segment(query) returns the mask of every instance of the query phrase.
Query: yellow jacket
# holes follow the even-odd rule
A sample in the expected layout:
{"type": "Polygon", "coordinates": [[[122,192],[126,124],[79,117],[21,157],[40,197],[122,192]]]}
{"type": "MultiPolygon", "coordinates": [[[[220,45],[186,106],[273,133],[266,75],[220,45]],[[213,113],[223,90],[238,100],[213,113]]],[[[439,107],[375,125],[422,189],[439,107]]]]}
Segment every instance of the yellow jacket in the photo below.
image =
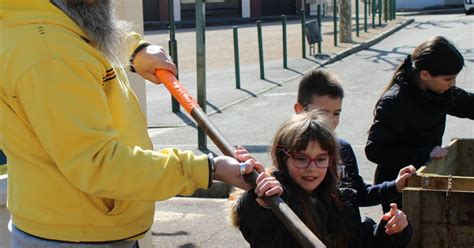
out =
{"type": "Polygon", "coordinates": [[[8,207],[12,214],[14,224],[26,233],[49,239],[71,241],[106,241],[132,238],[140,235],[152,226],[155,200],[163,200],[178,194],[190,195],[198,188],[208,188],[209,172],[207,157],[172,149],[153,151],[145,120],[135,95],[131,89],[123,70],[113,68],[103,55],[84,40],[87,36],[74,22],[47,0],[2,0],[0,4],[0,49],[2,69],[0,83],[0,147],[8,157],[8,207]]]}

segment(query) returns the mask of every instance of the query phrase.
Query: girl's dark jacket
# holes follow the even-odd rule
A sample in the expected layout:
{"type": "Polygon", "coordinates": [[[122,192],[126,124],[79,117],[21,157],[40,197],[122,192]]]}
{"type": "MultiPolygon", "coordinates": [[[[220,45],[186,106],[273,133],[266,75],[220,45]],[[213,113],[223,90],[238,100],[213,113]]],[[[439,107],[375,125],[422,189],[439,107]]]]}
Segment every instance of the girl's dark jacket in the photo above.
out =
{"type": "Polygon", "coordinates": [[[423,91],[413,82],[405,82],[399,81],[383,94],[376,106],[374,122],[370,129],[365,151],[367,158],[378,165],[375,177],[375,183],[392,180],[396,178],[399,170],[404,166],[413,165],[418,168],[430,160],[429,155],[433,148],[442,144],[442,138],[445,128],[447,114],[463,118],[474,119],[474,94],[455,87],[442,94],[438,94],[431,91],[423,91]]]}
{"type": "MultiPolygon", "coordinates": [[[[251,247],[301,247],[298,242],[274,214],[271,210],[258,205],[256,201],[256,195],[252,189],[242,194],[235,199],[231,211],[231,215],[234,225],[239,227],[240,231],[251,247]]],[[[412,235],[412,229],[410,225],[405,228],[401,233],[390,235],[385,234],[383,226],[378,227],[373,220],[366,218],[362,221],[354,195],[351,189],[346,188],[341,190],[339,196],[343,203],[338,214],[348,216],[348,222],[336,227],[339,229],[346,229],[351,228],[351,232],[352,238],[348,247],[355,248],[388,247],[406,247],[412,235]]],[[[301,219],[302,213],[302,209],[300,200],[297,196],[296,191],[302,189],[292,181],[286,172],[275,172],[273,175],[279,180],[285,192],[280,196],[301,219]]],[[[317,218],[322,227],[326,228],[330,222],[336,221],[328,218],[324,206],[317,198],[311,197],[313,218],[317,218]]],[[[331,230],[324,230],[327,234],[331,234],[331,230]]]]}

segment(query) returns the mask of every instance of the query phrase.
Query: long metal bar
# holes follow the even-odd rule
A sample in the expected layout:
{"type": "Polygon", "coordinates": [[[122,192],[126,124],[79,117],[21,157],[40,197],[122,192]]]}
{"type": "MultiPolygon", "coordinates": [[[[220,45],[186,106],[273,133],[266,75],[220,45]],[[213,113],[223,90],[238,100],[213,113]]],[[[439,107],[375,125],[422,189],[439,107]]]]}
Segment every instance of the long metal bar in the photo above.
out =
{"type": "Polygon", "coordinates": [[[359,0],[357,0],[355,1],[356,7],[356,35],[358,38],[360,34],[359,33],[359,27],[360,29],[359,24],[359,0]]]}
{"type": "MultiPolygon", "coordinates": [[[[196,71],[197,75],[197,94],[198,102],[204,112],[206,112],[207,97],[206,96],[206,71],[205,48],[205,0],[196,0],[195,4],[196,26],[196,57],[197,67],[196,71]]],[[[207,149],[207,137],[204,131],[201,127],[198,127],[198,148],[202,150],[207,149]]]]}
{"type": "Polygon", "coordinates": [[[306,58],[306,46],[305,29],[305,24],[306,20],[305,11],[303,8],[300,12],[301,25],[302,45],[302,58],[306,58]]]}
{"type": "MultiPolygon", "coordinates": [[[[168,10],[169,20],[170,36],[169,43],[168,41],[170,56],[172,57],[173,61],[177,68],[178,70],[178,63],[177,42],[175,38],[175,28],[174,11],[174,7],[173,0],[168,0],[168,10]]],[[[172,111],[174,113],[176,113],[180,111],[180,106],[176,99],[172,96],[171,95],[172,111]]],[[[176,76],[179,78],[179,75],[176,76]]]]}
{"type": "Polygon", "coordinates": [[[288,68],[287,61],[287,28],[286,30],[287,23],[287,19],[286,15],[282,15],[282,37],[283,55],[283,68],[287,69],[288,68]]]}
{"type": "Polygon", "coordinates": [[[334,46],[337,46],[338,43],[337,38],[338,33],[337,24],[337,0],[333,0],[333,16],[334,32],[334,46]]]}
{"type": "MultiPolygon", "coordinates": [[[[319,30],[321,34],[322,37],[322,31],[321,14],[321,4],[318,4],[317,7],[317,18],[319,30]]],[[[322,53],[322,46],[321,41],[318,41],[318,52],[319,54],[322,53]]]]}
{"type": "Polygon", "coordinates": [[[262,30],[261,22],[259,19],[257,22],[258,41],[259,58],[260,70],[260,79],[265,79],[264,59],[263,51],[263,47],[262,30]]]}

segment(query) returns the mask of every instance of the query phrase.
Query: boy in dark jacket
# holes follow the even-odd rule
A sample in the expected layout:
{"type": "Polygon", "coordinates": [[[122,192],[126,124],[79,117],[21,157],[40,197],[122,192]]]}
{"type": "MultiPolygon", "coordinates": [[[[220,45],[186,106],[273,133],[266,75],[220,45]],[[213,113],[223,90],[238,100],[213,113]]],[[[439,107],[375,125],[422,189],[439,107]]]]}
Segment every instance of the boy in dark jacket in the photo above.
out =
{"type": "MultiPolygon", "coordinates": [[[[400,196],[400,193],[405,185],[407,180],[415,170],[414,166],[409,166],[401,169],[396,180],[382,182],[376,185],[366,184],[359,174],[357,162],[355,155],[351,146],[347,141],[338,138],[337,140],[339,145],[340,161],[338,165],[341,178],[340,187],[348,187],[356,190],[356,198],[359,206],[371,206],[383,203],[388,203],[392,200],[400,196]]],[[[332,123],[332,128],[336,128],[339,122],[339,118],[342,111],[342,101],[344,96],[344,92],[339,79],[335,74],[323,69],[315,69],[304,75],[299,84],[297,102],[294,106],[295,113],[299,113],[310,110],[318,109],[326,113],[332,123]]]]}

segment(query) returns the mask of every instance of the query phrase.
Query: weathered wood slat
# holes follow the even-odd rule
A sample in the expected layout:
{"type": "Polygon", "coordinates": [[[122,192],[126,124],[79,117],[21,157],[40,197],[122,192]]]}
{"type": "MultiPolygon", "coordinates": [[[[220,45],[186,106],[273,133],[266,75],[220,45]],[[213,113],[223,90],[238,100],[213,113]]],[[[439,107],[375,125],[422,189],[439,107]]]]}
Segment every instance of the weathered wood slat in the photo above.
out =
{"type": "Polygon", "coordinates": [[[421,247],[425,248],[438,247],[465,247],[474,248],[474,139],[457,139],[452,141],[448,148],[448,156],[439,160],[432,160],[418,170],[417,175],[410,178],[407,186],[403,192],[403,209],[413,227],[414,234],[408,247],[421,247]]]}

